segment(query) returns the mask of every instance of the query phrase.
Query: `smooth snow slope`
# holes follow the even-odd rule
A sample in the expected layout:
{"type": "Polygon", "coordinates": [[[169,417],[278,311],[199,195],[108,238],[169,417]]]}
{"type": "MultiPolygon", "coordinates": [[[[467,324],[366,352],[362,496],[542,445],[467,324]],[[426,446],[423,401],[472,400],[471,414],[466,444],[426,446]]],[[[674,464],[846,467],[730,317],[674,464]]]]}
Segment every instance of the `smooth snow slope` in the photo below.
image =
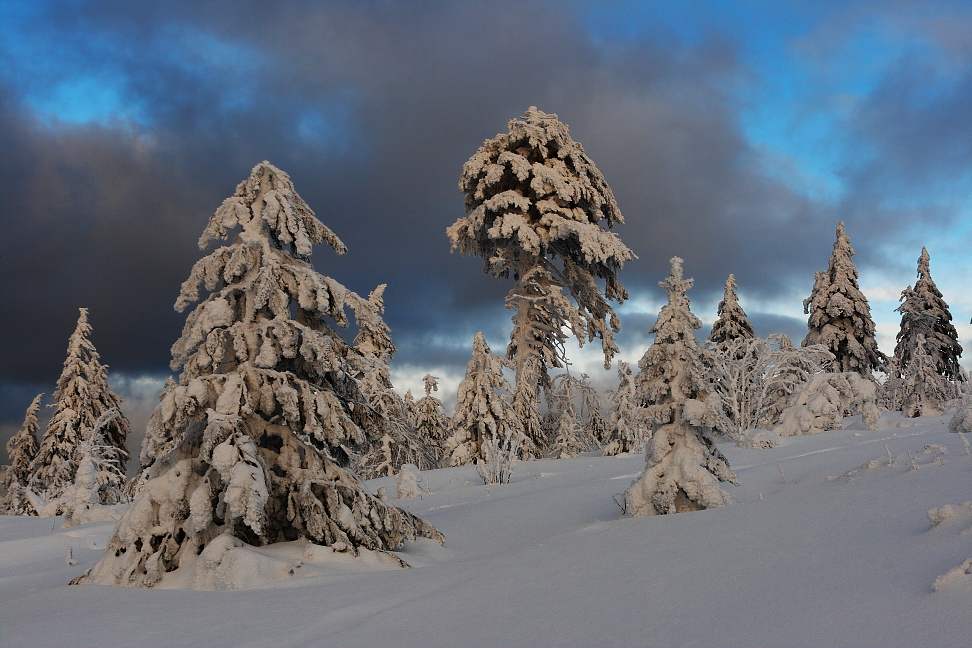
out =
{"type": "MultiPolygon", "coordinates": [[[[0,646],[133,646],[681,646],[969,646],[972,635],[972,576],[961,575],[950,588],[932,592],[934,578],[972,557],[972,515],[962,513],[932,528],[926,513],[933,507],[972,501],[972,462],[958,434],[947,432],[947,417],[906,420],[885,413],[880,430],[844,430],[782,439],[780,448],[754,451],[720,443],[742,485],[727,487],[736,503],[723,508],[671,516],[622,518],[612,496],[623,491],[643,467],[643,456],[598,457],[520,463],[511,484],[484,487],[471,466],[421,473],[432,494],[399,502],[436,525],[448,537],[445,547],[422,540],[399,554],[415,568],[401,571],[370,555],[358,561],[324,556],[299,568],[290,580],[238,591],[177,591],[64,585],[98,559],[113,523],[97,523],[65,530],[52,527],[52,518],[0,517],[0,646]],[[935,444],[948,449],[944,455],[923,452],[935,444]],[[65,563],[69,546],[77,565],[65,563]],[[896,463],[887,466],[886,443],[896,463]]],[[[368,487],[395,490],[392,477],[368,482],[368,487]]]]}

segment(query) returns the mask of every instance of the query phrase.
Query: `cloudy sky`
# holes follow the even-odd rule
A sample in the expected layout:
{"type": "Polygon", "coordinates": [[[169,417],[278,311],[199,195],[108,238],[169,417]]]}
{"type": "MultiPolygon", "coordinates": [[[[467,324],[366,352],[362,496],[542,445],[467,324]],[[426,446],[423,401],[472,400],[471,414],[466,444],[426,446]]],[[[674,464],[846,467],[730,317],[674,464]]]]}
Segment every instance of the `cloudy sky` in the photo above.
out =
{"type": "MultiPolygon", "coordinates": [[[[694,310],[710,327],[726,275],[736,273],[741,302],[762,335],[781,330],[800,340],[806,331],[802,303],[829,257],[837,223],[845,220],[884,352],[893,351],[898,293],[913,280],[922,244],[930,249],[933,276],[952,308],[964,346],[972,344],[972,6],[967,2],[674,1],[632,2],[265,2],[0,0],[0,298],[4,307],[0,325],[0,442],[19,426],[32,395],[52,392],[80,306],[90,307],[95,342],[136,427],[142,427],[168,370],[169,352],[185,318],[171,309],[181,283],[202,253],[195,244],[210,215],[259,160],[268,160],[290,173],[298,192],[351,249],[343,258],[322,247],[312,258],[316,268],[362,294],[386,282],[386,314],[399,348],[392,370],[398,388],[418,391],[425,372],[444,377],[446,401],[462,374],[475,332],[482,329],[494,351],[503,352],[511,324],[502,302],[509,283],[482,275],[482,261],[451,253],[444,229],[463,213],[457,185],[462,162],[531,105],[558,115],[605,175],[627,221],[615,230],[638,256],[620,275],[633,298],[621,307],[621,360],[638,361],[664,293],[657,287],[673,255],[684,257],[694,310]]],[[[568,347],[576,367],[607,387],[615,374],[601,370],[597,348],[580,350],[568,347]]]]}

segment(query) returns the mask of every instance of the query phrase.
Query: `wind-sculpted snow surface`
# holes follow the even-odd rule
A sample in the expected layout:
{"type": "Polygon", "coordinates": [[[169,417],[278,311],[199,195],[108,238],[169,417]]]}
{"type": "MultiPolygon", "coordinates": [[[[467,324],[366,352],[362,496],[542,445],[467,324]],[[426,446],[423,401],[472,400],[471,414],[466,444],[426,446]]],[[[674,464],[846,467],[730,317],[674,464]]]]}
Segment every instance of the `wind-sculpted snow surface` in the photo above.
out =
{"type": "Polygon", "coordinates": [[[347,326],[346,307],[373,332],[381,329],[376,305],[315,271],[308,261],[312,243],[327,243],[340,253],[346,249],[295,192],[288,175],[264,161],[210,219],[199,246],[239,228],[234,241],[197,262],[175,305],[180,311],[199,299],[201,284],[211,293],[187,318],[182,337],[173,345],[173,368],[183,368],[178,383],[168,384],[153,418],[144,450],[141,492],[116,529],[101,560],[79,582],[141,586],[209,587],[231,548],[303,540],[356,554],[359,547],[386,552],[420,536],[443,539],[431,525],[365,492],[355,475],[341,466],[384,434],[388,421],[370,407],[353,376],[360,351],[345,342],[324,320],[347,326]]]}
{"type": "MultiPolygon", "coordinates": [[[[233,591],[195,592],[62,585],[98,561],[115,524],[93,523],[69,529],[52,528],[51,519],[0,515],[0,645],[204,648],[283,646],[455,646],[461,648],[564,646],[860,646],[925,646],[967,648],[972,629],[970,576],[959,569],[972,555],[969,478],[972,462],[958,435],[947,432],[947,416],[907,419],[885,412],[877,430],[847,429],[779,439],[779,447],[750,450],[719,441],[741,484],[732,490],[733,505],[685,515],[621,517],[613,498],[645,464],[638,455],[602,457],[590,452],[577,458],[519,463],[510,483],[484,485],[474,465],[421,472],[423,496],[394,501],[449,534],[446,547],[423,538],[390,555],[360,549],[358,558],[301,540],[248,548],[223,537],[200,562],[221,553],[218,567],[203,578],[211,588],[237,588],[233,591]],[[937,460],[921,449],[937,444],[949,450],[937,460]],[[938,507],[940,523],[933,527],[927,514],[938,507]],[[705,611],[703,621],[686,611],[705,611]],[[399,569],[399,557],[414,568],[399,569]]],[[[395,476],[366,482],[368,491],[395,490],[395,476]]]]}

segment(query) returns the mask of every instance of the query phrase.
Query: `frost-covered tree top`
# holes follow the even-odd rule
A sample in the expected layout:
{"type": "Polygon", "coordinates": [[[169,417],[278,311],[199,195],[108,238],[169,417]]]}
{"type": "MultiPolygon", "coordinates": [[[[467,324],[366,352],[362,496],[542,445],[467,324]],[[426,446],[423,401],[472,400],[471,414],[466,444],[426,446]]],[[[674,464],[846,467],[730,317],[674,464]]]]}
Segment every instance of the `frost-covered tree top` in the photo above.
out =
{"type": "Polygon", "coordinates": [[[567,127],[554,116],[531,107],[523,118],[510,120],[509,131],[489,140],[465,163],[459,187],[466,196],[466,215],[447,230],[455,250],[484,258],[484,270],[492,275],[520,277],[527,269],[542,262],[548,265],[558,282],[569,289],[587,323],[573,330],[580,339],[601,337],[608,361],[615,351],[610,333],[620,326],[606,300],[622,302],[628,297],[616,274],[634,254],[612,233],[600,226],[603,220],[609,228],[624,221],[610,188],[581,145],[571,139],[567,127]],[[605,280],[603,295],[593,282],[594,277],[605,280]],[[609,317],[610,330],[603,322],[609,317]]]}
{"type": "MultiPolygon", "coordinates": [[[[88,309],[81,307],[76,328],[70,337],[64,366],[53,395],[55,410],[48,424],[32,467],[32,487],[48,499],[56,498],[73,482],[79,461],[78,447],[94,427],[99,418],[109,410],[120,410],[121,399],[110,390],[107,380],[107,368],[99,362],[99,355],[88,337],[92,330],[88,320],[88,309]]],[[[130,425],[124,416],[118,416],[103,431],[105,443],[118,449],[122,465],[129,457],[126,441],[130,425]]]]}
{"type": "Polygon", "coordinates": [[[916,351],[917,340],[923,337],[926,350],[936,367],[937,372],[950,380],[961,380],[963,375],[959,363],[962,350],[949,308],[931,276],[930,269],[930,256],[924,246],[917,267],[918,279],[913,288],[909,286],[901,294],[902,303],[897,310],[902,316],[894,353],[900,368],[907,367],[916,351]]]}
{"type": "Polygon", "coordinates": [[[734,274],[730,274],[725,283],[724,297],[718,306],[718,319],[714,323],[708,339],[715,344],[720,344],[738,338],[751,338],[755,337],[754,329],[738,301],[737,290],[734,274]]]}
{"type": "Polygon", "coordinates": [[[37,432],[39,428],[38,415],[42,394],[38,394],[27,408],[21,429],[7,441],[6,449],[12,470],[19,481],[26,485],[28,482],[32,463],[38,452],[39,448],[37,437],[37,432]]]}
{"type": "Polygon", "coordinates": [[[119,523],[103,557],[82,582],[154,587],[179,570],[179,586],[197,587],[218,568],[224,550],[244,543],[258,545],[301,539],[355,553],[359,547],[380,551],[394,549],[418,535],[443,539],[432,526],[366,492],[354,474],[340,466],[385,433],[389,421],[367,403],[354,377],[356,361],[366,357],[358,347],[346,343],[327,322],[346,327],[348,307],[369,332],[365,346],[379,356],[388,347],[373,334],[382,330],[379,289],[368,301],[330,278],[317,273],[308,261],[313,243],[327,243],[339,253],[346,251],[339,239],[319,221],[295,191],[289,175],[263,161],[215,213],[200,240],[201,247],[239,227],[235,240],[197,262],[174,307],[180,311],[200,298],[200,285],[211,293],[188,315],[182,336],[173,346],[173,368],[183,368],[178,383],[168,386],[154,415],[146,444],[153,452],[143,453],[146,481],[138,498],[119,523]]]}
{"type": "Polygon", "coordinates": [[[531,107],[522,118],[510,120],[507,132],[486,141],[464,166],[459,186],[465,197],[466,214],[447,229],[454,250],[484,258],[484,271],[495,276],[513,277],[516,282],[507,299],[508,307],[516,311],[508,356],[516,361],[517,385],[514,400],[534,444],[543,442],[531,410],[536,408],[540,386],[546,384],[548,366],[562,366],[563,327],[569,327],[581,345],[600,337],[606,369],[618,350],[612,336],[621,326],[608,300],[622,302],[629,296],[616,275],[633,254],[609,228],[624,220],[607,182],[578,143],[571,139],[567,127],[554,116],[531,107]],[[603,291],[596,281],[604,280],[603,291]]]}
{"type": "Polygon", "coordinates": [[[821,343],[835,356],[834,371],[841,372],[854,371],[863,375],[870,375],[872,371],[882,367],[887,358],[878,350],[875,335],[875,325],[871,317],[868,301],[858,287],[858,274],[852,260],[854,251],[842,221],[837,228],[837,237],[827,270],[816,274],[815,284],[810,296],[804,300],[804,312],[808,314],[808,333],[803,342],[803,347],[821,343]]]}

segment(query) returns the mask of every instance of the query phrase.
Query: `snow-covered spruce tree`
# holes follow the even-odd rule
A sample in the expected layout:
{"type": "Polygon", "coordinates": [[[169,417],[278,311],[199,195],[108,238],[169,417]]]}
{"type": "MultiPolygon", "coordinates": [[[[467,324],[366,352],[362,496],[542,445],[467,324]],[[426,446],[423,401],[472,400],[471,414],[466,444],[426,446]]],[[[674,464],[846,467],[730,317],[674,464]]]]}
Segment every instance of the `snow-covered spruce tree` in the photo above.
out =
{"type": "Polygon", "coordinates": [[[120,412],[121,399],[110,390],[107,380],[107,368],[99,362],[99,355],[88,337],[92,329],[88,322],[88,309],[81,307],[76,329],[69,339],[66,359],[53,396],[55,410],[48,424],[31,468],[31,489],[47,501],[57,499],[74,481],[80,458],[78,451],[80,443],[88,439],[98,419],[111,410],[118,410],[119,416],[113,417],[102,432],[106,444],[117,449],[120,463],[112,468],[123,483],[125,472],[124,465],[129,456],[126,441],[129,430],[129,422],[120,412]]]}
{"type": "Polygon", "coordinates": [[[834,367],[835,372],[854,371],[864,376],[871,376],[872,371],[883,367],[887,359],[878,349],[875,337],[875,325],[871,317],[868,302],[858,286],[858,274],[852,260],[854,251],[842,221],[835,230],[837,236],[827,270],[816,274],[815,283],[810,296],[804,300],[804,312],[808,314],[808,333],[801,346],[822,344],[835,356],[834,367]]]}
{"type": "Polygon", "coordinates": [[[900,369],[909,367],[912,356],[916,353],[918,336],[923,336],[927,354],[934,360],[936,371],[948,380],[957,381],[964,377],[959,364],[962,351],[949,308],[931,276],[930,269],[930,256],[924,246],[917,265],[918,279],[913,288],[909,287],[902,291],[901,298],[902,303],[896,311],[902,314],[894,355],[900,369]]]}
{"type": "Polygon", "coordinates": [[[500,441],[521,434],[521,427],[508,396],[511,388],[503,376],[503,368],[511,363],[506,359],[492,354],[481,332],[475,337],[465,376],[458,386],[456,410],[450,422],[451,434],[445,443],[443,465],[460,466],[488,460],[484,444],[491,439],[500,441]]]}
{"type": "Polygon", "coordinates": [[[608,427],[607,443],[603,452],[604,456],[611,456],[626,452],[639,453],[644,451],[647,438],[641,409],[637,400],[636,392],[635,379],[628,364],[622,361],[618,361],[619,384],[613,395],[612,401],[613,409],[608,427]]]}
{"type": "Polygon", "coordinates": [[[582,374],[581,378],[577,385],[580,396],[580,415],[582,424],[591,436],[593,443],[592,449],[607,442],[608,432],[608,423],[605,419],[601,407],[601,400],[597,390],[590,383],[590,377],[586,374],[582,374]]]}
{"type": "Polygon", "coordinates": [[[959,396],[954,383],[939,373],[939,364],[940,356],[933,356],[929,351],[929,344],[921,332],[915,336],[913,347],[910,351],[908,362],[904,369],[900,385],[901,407],[902,414],[906,417],[937,416],[943,413],[945,403],[959,396]]]}
{"type": "Polygon", "coordinates": [[[551,442],[549,456],[553,458],[565,458],[576,457],[581,452],[595,449],[597,442],[590,430],[582,425],[573,400],[580,394],[581,382],[568,372],[564,372],[553,379],[548,399],[549,409],[553,423],[550,436],[551,442]]]}
{"type": "Polygon", "coordinates": [[[724,415],[719,397],[711,391],[701,359],[702,348],[693,331],[703,325],[691,311],[686,291],[693,283],[693,279],[683,279],[682,259],[675,257],[671,259],[671,275],[659,284],[668,294],[668,304],[662,307],[657,321],[650,331],[657,336],[639,363],[641,369],[636,382],[637,394],[653,427],[646,451],[646,469],[624,493],[624,509],[626,513],[637,516],[694,511],[731,503],[730,495],[719,486],[720,481],[738,482],[727,461],[710,438],[712,432],[726,433],[731,424],[724,415]]]}
{"type": "Polygon", "coordinates": [[[417,432],[434,450],[437,457],[441,457],[443,445],[445,441],[448,419],[443,413],[443,401],[431,395],[431,391],[438,391],[438,379],[430,374],[426,374],[423,379],[424,383],[425,395],[415,403],[415,424],[417,432]]]}
{"type": "Polygon", "coordinates": [[[417,430],[414,417],[407,404],[394,389],[390,379],[389,363],[396,350],[391,338],[391,331],[381,316],[384,311],[383,296],[386,285],[382,283],[369,295],[367,308],[356,310],[356,321],[360,329],[354,341],[356,353],[348,354],[362,392],[377,414],[382,428],[382,436],[372,439],[371,448],[363,454],[354,456],[352,465],[356,472],[366,479],[395,474],[404,464],[414,464],[420,470],[437,469],[439,449],[417,430]]]}
{"type": "Polygon", "coordinates": [[[754,330],[744,311],[738,302],[737,289],[734,274],[730,274],[725,284],[724,297],[718,306],[718,318],[714,324],[708,338],[712,343],[717,345],[740,338],[755,338],[754,330]]]}
{"type": "Polygon", "coordinates": [[[118,448],[109,444],[105,434],[122,414],[116,409],[111,409],[101,416],[78,448],[79,461],[74,482],[65,490],[56,503],[57,508],[65,517],[65,528],[93,521],[117,520],[119,514],[109,508],[105,510],[101,505],[125,504],[128,500],[124,490],[126,485],[121,452],[118,448]]]}
{"type": "Polygon", "coordinates": [[[2,474],[3,496],[0,500],[0,514],[23,515],[38,515],[25,491],[29,488],[32,462],[38,451],[37,432],[39,428],[38,414],[43,394],[38,394],[27,408],[24,421],[20,430],[7,441],[6,449],[11,464],[3,467],[2,474]]]}
{"type": "Polygon", "coordinates": [[[434,527],[366,492],[354,474],[342,467],[357,448],[382,435],[382,420],[368,404],[355,382],[350,356],[360,352],[343,340],[324,319],[346,327],[348,306],[361,318],[376,317],[372,304],[334,280],[316,273],[309,261],[313,243],[326,243],[341,254],[347,249],[299,197],[286,173],[263,161],[216,211],[200,239],[201,248],[239,228],[234,240],[196,263],[174,306],[180,311],[200,299],[200,285],[211,293],[188,316],[181,338],[173,346],[173,369],[182,368],[178,384],[165,392],[155,415],[174,445],[170,452],[153,457],[142,492],[118,524],[100,561],[78,582],[151,587],[166,582],[188,587],[207,586],[228,551],[236,547],[302,539],[356,554],[359,547],[383,552],[419,535],[442,540],[434,527]]]}
{"type": "Polygon", "coordinates": [[[634,256],[618,237],[600,226],[603,220],[609,228],[624,221],[609,185],[579,144],[570,138],[567,126],[554,116],[530,107],[523,118],[510,120],[507,132],[486,141],[465,164],[459,186],[464,195],[467,214],[447,229],[454,250],[484,258],[484,272],[516,281],[507,298],[507,307],[515,312],[507,356],[513,361],[517,378],[513,402],[529,440],[528,451],[542,450],[546,442],[537,412],[541,389],[548,385],[547,368],[563,366],[564,327],[568,327],[582,344],[600,337],[607,369],[617,349],[613,336],[621,324],[607,300],[623,302],[628,295],[616,276],[625,262],[634,256]],[[597,281],[604,280],[603,291],[597,281]]]}

